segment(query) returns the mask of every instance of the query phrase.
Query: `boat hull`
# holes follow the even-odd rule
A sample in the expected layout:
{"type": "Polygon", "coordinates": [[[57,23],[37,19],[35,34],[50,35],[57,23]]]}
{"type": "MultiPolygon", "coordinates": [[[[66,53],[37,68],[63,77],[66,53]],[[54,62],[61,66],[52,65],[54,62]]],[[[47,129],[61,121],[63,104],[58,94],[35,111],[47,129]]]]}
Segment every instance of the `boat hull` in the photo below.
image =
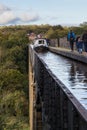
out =
{"type": "Polygon", "coordinates": [[[48,51],[48,47],[44,46],[38,46],[33,49],[37,52],[43,52],[48,51]]]}

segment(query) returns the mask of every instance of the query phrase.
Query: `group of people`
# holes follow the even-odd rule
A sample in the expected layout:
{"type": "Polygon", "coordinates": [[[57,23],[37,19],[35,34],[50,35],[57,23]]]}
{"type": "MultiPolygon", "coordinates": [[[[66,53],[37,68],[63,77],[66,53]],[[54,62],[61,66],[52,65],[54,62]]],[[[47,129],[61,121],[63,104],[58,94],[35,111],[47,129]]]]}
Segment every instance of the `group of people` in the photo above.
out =
{"type": "Polygon", "coordinates": [[[72,52],[74,49],[74,41],[76,43],[76,47],[79,53],[82,53],[83,50],[83,48],[86,53],[87,51],[87,31],[86,31],[81,35],[83,36],[77,36],[77,38],[75,34],[71,29],[67,36],[67,40],[69,41],[71,50],[72,52]]]}

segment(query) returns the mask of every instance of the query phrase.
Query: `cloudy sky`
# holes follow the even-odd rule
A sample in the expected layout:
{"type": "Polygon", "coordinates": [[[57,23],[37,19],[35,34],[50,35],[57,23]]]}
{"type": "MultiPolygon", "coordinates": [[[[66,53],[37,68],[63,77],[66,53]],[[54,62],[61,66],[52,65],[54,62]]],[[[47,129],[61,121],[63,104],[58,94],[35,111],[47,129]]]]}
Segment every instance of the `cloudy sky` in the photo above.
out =
{"type": "Polygon", "coordinates": [[[37,24],[41,25],[42,24],[61,25],[79,25],[80,23],[87,22],[87,0],[0,0],[0,26],[5,25],[26,25],[37,24]]]}

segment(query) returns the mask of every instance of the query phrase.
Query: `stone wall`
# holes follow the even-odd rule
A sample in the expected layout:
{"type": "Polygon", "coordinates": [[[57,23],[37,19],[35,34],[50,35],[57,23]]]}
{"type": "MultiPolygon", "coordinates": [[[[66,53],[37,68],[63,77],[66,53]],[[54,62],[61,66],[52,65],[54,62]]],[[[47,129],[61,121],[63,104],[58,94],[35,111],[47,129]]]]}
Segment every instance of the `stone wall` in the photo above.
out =
{"type": "Polygon", "coordinates": [[[50,41],[49,45],[53,47],[59,47],[59,39],[50,39],[50,41]]]}
{"type": "Polygon", "coordinates": [[[68,42],[66,37],[62,38],[60,38],[59,41],[59,46],[65,48],[70,48],[69,42],[68,42]]]}
{"type": "MultiPolygon", "coordinates": [[[[55,39],[51,39],[50,42],[50,44],[49,45],[53,47],[57,47],[66,48],[70,49],[70,45],[69,42],[68,42],[66,37],[62,37],[64,38],[55,39]]],[[[74,49],[76,49],[75,42],[74,44],[74,49]]]]}

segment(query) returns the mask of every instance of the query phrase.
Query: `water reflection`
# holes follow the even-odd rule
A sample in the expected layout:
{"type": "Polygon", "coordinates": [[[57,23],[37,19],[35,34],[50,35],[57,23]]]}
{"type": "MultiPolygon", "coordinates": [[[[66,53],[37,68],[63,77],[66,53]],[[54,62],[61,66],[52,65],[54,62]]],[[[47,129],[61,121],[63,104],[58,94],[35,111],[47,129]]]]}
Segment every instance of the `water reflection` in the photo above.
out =
{"type": "MultiPolygon", "coordinates": [[[[72,84],[74,87],[74,83],[78,83],[79,84],[80,83],[81,85],[81,82],[84,87],[84,90],[86,86],[87,88],[87,74],[86,70],[87,72],[86,65],[84,65],[81,63],[75,62],[71,62],[71,67],[69,77],[69,82],[70,80],[72,84]]],[[[75,88],[76,88],[76,87],[75,86],[75,88]]]]}
{"type": "Polygon", "coordinates": [[[72,61],[69,74],[69,81],[71,82],[71,86],[74,86],[76,82],[75,79],[76,81],[76,69],[73,63],[72,61]]]}
{"type": "Polygon", "coordinates": [[[51,70],[56,76],[59,79],[63,82],[74,95],[83,105],[87,110],[87,65],[85,64],[80,63],[75,61],[73,61],[64,57],[54,54],[50,52],[48,52],[43,54],[41,53],[39,54],[40,56],[45,62],[49,67],[51,70]]]}

